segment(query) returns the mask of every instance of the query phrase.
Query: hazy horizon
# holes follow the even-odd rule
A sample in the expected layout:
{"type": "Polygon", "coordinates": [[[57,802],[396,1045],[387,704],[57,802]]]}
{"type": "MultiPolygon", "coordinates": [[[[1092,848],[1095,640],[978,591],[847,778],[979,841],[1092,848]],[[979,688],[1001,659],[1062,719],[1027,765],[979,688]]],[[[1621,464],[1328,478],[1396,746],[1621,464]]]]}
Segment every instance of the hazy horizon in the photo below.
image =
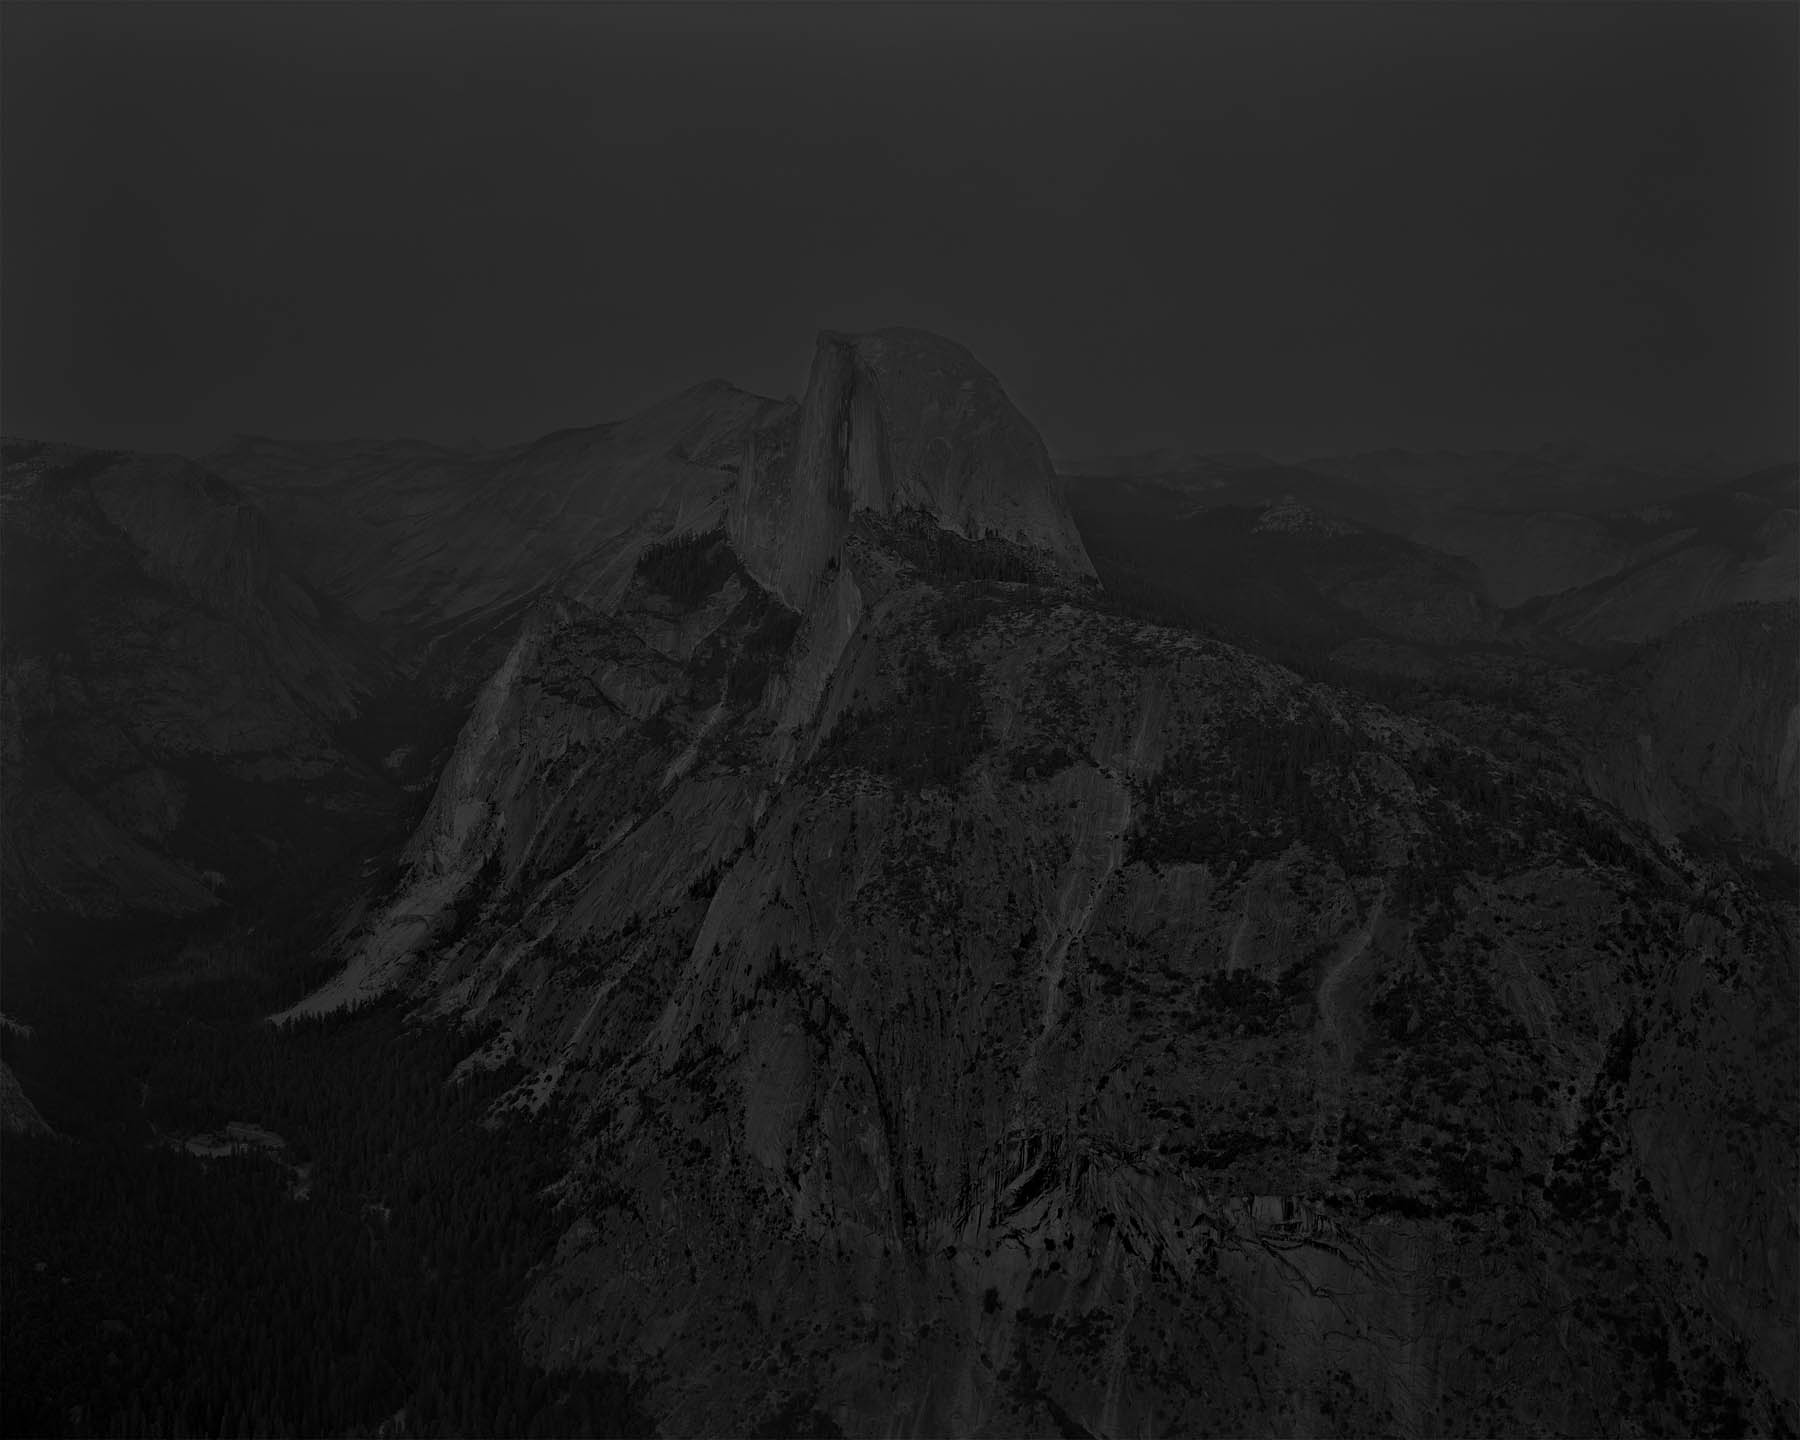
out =
{"type": "Polygon", "coordinates": [[[1060,457],[1175,449],[1300,454],[1382,448],[1520,449],[1563,438],[1630,452],[1794,452],[1800,378],[1795,114],[1800,11],[1769,5],[937,6],[10,6],[4,10],[4,398],[8,432],[112,446],[204,453],[230,434],[403,436],[498,445],[613,419],[711,374],[776,397],[802,388],[816,330],[919,325],[962,341],[994,372],[1060,457]]]}

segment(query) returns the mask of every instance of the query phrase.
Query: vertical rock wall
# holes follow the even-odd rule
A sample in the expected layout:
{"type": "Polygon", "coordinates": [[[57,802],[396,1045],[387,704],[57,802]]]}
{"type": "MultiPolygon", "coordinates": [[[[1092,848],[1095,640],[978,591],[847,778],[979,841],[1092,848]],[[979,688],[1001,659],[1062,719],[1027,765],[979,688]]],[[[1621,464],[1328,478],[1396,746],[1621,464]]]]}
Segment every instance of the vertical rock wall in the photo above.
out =
{"type": "Polygon", "coordinates": [[[850,349],[827,338],[821,338],[790,449],[781,454],[780,439],[763,433],[752,437],[741,470],[742,480],[728,530],[750,573],[793,608],[805,610],[815,578],[837,550],[848,527],[850,508],[845,479],[849,405],[855,364],[850,349]]]}
{"type": "Polygon", "coordinates": [[[861,337],[828,332],[820,335],[807,390],[796,420],[758,430],[746,445],[728,532],[749,570],[794,609],[806,610],[819,575],[838,552],[856,513],[924,512],[942,527],[970,539],[998,538],[1032,551],[1073,579],[1094,574],[1072,518],[1059,494],[1044,443],[994,379],[963,347],[924,332],[891,330],[861,337]]]}

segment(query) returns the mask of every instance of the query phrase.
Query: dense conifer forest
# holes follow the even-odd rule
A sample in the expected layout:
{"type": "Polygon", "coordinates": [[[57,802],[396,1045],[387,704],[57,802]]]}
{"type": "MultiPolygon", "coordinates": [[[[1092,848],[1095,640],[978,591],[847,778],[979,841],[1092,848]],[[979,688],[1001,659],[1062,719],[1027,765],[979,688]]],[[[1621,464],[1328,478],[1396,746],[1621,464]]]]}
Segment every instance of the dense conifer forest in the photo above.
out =
{"type": "Polygon", "coordinates": [[[480,1123],[514,1076],[502,1071],[449,1078],[483,1036],[409,1023],[395,1004],[278,1029],[256,1018],[266,990],[251,928],[241,923],[215,936],[206,952],[233,951],[236,973],[197,983],[194,947],[179,972],[142,959],[116,992],[78,983],[120,966],[92,937],[35,943],[30,959],[61,964],[60,982],[41,990],[33,1038],[8,1037],[8,1059],[27,1073],[57,1136],[7,1137],[0,1152],[1,1430],[10,1435],[531,1435],[648,1433],[625,1382],[604,1374],[548,1374],[524,1364],[513,1328],[518,1300],[559,1225],[549,1188],[559,1177],[548,1117],[480,1123]],[[202,1159],[182,1144],[237,1120],[272,1132],[286,1143],[202,1159]],[[93,1074],[58,1074],[52,1052],[107,1056],[93,1074]]]}

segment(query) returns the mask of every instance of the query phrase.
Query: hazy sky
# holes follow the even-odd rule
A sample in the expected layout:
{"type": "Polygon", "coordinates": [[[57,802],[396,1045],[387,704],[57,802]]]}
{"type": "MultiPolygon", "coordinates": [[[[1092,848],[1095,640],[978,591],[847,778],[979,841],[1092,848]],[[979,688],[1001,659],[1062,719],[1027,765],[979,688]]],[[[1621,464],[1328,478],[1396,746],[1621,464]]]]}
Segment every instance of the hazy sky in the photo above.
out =
{"type": "Polygon", "coordinates": [[[1578,438],[1604,446],[1794,450],[1796,423],[1800,9],[1790,4],[696,5],[26,5],[0,8],[0,419],[9,433],[201,452],[235,430],[306,437],[407,434],[498,443],[608,418],[712,375],[779,396],[802,388],[816,329],[922,324],[968,343],[1065,456],[1164,444],[1277,451],[1446,444],[1468,448],[1578,438]]]}

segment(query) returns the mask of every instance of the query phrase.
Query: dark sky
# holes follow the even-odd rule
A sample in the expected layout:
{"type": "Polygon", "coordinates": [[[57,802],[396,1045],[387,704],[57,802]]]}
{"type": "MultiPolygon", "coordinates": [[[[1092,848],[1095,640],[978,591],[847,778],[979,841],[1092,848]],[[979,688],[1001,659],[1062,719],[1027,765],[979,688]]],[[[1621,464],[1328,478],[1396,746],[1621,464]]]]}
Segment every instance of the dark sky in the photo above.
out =
{"type": "Polygon", "coordinates": [[[712,375],[779,396],[802,388],[816,329],[922,324],[970,344],[1064,456],[1166,444],[1285,453],[1391,445],[1511,446],[1574,438],[1609,448],[1793,452],[1796,431],[1800,8],[1789,4],[736,5],[4,5],[0,149],[1,420],[9,433],[199,453],[235,430],[303,437],[406,434],[500,443],[610,418],[712,375]]]}

